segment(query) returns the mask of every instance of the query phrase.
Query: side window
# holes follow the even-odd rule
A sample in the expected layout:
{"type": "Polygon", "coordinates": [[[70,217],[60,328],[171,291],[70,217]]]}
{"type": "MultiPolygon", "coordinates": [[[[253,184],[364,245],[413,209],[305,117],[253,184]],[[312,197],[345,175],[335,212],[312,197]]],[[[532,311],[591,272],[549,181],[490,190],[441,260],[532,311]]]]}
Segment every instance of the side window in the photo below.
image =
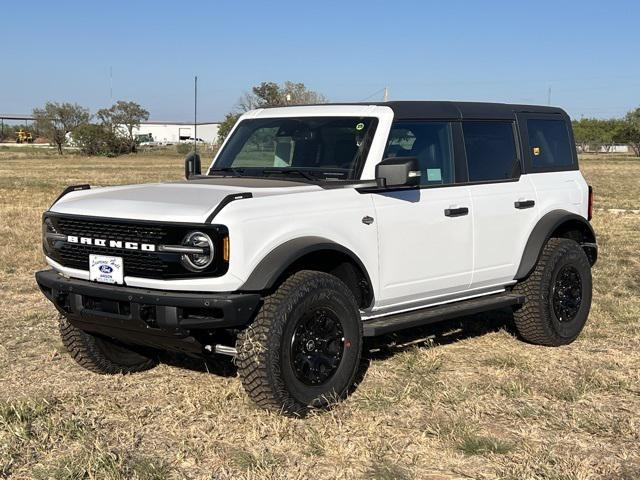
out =
{"type": "Polygon", "coordinates": [[[573,166],[573,157],[566,123],[562,120],[528,119],[527,124],[528,138],[530,151],[531,165],[534,170],[554,170],[573,166]]]}
{"type": "Polygon", "coordinates": [[[520,173],[520,165],[517,153],[514,135],[513,122],[503,121],[463,121],[463,129],[469,177],[469,182],[496,181],[517,178],[520,173]]]}
{"type": "Polygon", "coordinates": [[[421,174],[420,185],[433,185],[452,184],[454,178],[453,155],[453,148],[451,126],[449,122],[431,122],[401,121],[393,123],[384,157],[417,157],[421,174]]]}

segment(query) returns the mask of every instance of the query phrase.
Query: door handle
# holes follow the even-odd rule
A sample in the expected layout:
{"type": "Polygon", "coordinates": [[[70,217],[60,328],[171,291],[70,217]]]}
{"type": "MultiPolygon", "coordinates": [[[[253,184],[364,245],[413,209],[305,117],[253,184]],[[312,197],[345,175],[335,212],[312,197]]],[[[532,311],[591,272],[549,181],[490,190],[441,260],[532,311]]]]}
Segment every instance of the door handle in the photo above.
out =
{"type": "Polygon", "coordinates": [[[515,209],[525,209],[534,207],[536,201],[532,200],[521,200],[514,202],[515,209]]]}
{"type": "Polygon", "coordinates": [[[445,216],[450,217],[455,217],[467,215],[469,213],[469,209],[466,207],[460,207],[458,208],[449,208],[444,210],[444,212],[445,216]]]}

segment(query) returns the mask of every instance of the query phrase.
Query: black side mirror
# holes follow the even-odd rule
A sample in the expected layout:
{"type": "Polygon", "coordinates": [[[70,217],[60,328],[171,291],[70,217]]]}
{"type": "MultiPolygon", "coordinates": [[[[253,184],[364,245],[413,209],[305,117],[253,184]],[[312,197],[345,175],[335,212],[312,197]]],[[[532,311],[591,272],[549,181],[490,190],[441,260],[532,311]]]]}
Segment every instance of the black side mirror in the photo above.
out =
{"type": "Polygon", "coordinates": [[[192,152],[186,157],[185,162],[185,178],[188,179],[192,176],[201,174],[201,160],[199,154],[192,152]]]}
{"type": "Polygon", "coordinates": [[[376,166],[375,173],[376,181],[379,188],[402,187],[415,186],[419,185],[421,173],[418,164],[418,159],[415,157],[393,157],[384,159],[376,166]]]}

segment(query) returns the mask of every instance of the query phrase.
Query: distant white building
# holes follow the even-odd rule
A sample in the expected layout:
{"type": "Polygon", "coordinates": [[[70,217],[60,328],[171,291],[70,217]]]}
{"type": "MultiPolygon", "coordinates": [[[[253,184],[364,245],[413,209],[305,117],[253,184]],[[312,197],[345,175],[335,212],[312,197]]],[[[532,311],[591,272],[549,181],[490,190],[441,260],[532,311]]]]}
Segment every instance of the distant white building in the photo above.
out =
{"type": "Polygon", "coordinates": [[[220,123],[215,122],[207,123],[199,123],[194,127],[194,123],[178,122],[165,122],[149,121],[140,124],[140,128],[134,128],[133,135],[143,135],[152,134],[153,141],[165,144],[176,144],[182,142],[186,142],[193,141],[194,136],[210,144],[214,144],[217,140],[220,123]]]}
{"type": "Polygon", "coordinates": [[[629,149],[628,145],[615,144],[607,147],[603,146],[602,146],[600,150],[601,152],[616,153],[628,153],[629,149]]]}
{"type": "Polygon", "coordinates": [[[617,144],[613,144],[611,145],[601,146],[596,149],[591,149],[588,145],[584,148],[579,145],[577,147],[579,152],[588,153],[630,153],[629,145],[617,144]]]}

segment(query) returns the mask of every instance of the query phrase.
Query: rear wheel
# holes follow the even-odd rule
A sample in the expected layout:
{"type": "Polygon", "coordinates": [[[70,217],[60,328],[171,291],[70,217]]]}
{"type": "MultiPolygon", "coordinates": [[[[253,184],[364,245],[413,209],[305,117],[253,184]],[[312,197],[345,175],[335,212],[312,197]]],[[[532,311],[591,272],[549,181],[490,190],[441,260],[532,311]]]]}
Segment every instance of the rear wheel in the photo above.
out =
{"type": "Polygon", "coordinates": [[[362,327],[358,308],[354,297],[346,285],[336,277],[325,273],[312,271],[300,271],[291,276],[266,300],[252,324],[240,334],[237,344],[237,365],[244,387],[251,399],[263,408],[301,415],[311,408],[324,408],[345,397],[353,383],[359,364],[362,345],[362,327]]]}
{"type": "Polygon", "coordinates": [[[531,275],[515,287],[514,291],[523,294],[526,299],[525,304],[514,313],[516,328],[522,338],[531,343],[550,346],[557,346],[571,343],[578,337],[586,322],[590,309],[592,293],[592,281],[590,263],[585,253],[578,243],[572,240],[560,238],[552,238],[547,243],[531,275]]]}
{"type": "Polygon", "coordinates": [[[114,341],[88,333],[72,325],[65,316],[61,316],[59,323],[60,332],[63,343],[75,361],[83,367],[95,373],[104,374],[133,373],[147,370],[156,366],[157,361],[114,341]]]}

